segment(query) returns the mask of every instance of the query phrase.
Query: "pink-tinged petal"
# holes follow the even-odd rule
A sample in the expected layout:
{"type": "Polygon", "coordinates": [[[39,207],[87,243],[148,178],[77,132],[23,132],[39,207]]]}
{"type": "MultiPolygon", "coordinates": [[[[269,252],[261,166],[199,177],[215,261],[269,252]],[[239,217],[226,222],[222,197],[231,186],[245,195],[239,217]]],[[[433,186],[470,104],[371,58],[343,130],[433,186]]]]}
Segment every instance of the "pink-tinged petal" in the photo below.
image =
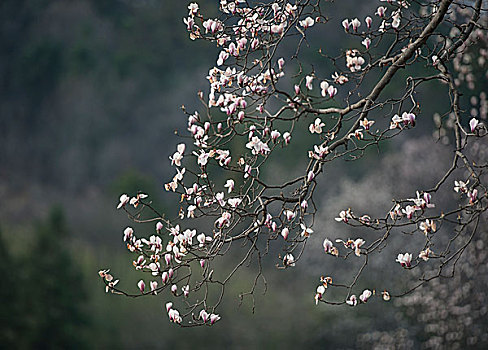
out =
{"type": "Polygon", "coordinates": [[[289,234],[289,230],[286,226],[281,232],[281,234],[285,241],[286,240],[287,240],[289,234]]]}
{"type": "Polygon", "coordinates": [[[167,302],[165,306],[167,312],[169,312],[169,309],[170,311],[173,305],[173,303],[171,302],[167,302]]]}
{"type": "Polygon", "coordinates": [[[215,314],[211,314],[210,317],[210,321],[211,325],[212,325],[216,322],[222,318],[219,315],[215,314]]]}
{"type": "Polygon", "coordinates": [[[471,132],[475,132],[474,131],[478,125],[479,123],[479,122],[476,118],[472,118],[469,123],[471,132]]]}
{"type": "Polygon", "coordinates": [[[141,292],[142,293],[144,292],[145,288],[145,284],[143,280],[140,280],[137,285],[139,289],[141,292]]]}

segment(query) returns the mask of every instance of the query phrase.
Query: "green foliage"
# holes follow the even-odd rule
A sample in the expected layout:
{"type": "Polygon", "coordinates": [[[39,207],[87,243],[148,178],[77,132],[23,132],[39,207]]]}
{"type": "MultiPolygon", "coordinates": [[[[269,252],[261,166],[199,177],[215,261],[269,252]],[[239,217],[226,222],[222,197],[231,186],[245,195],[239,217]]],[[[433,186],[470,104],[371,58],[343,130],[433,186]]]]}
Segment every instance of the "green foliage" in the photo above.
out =
{"type": "Polygon", "coordinates": [[[45,222],[38,224],[35,234],[33,247],[28,249],[20,256],[10,257],[6,244],[0,239],[0,250],[2,259],[1,268],[7,283],[2,285],[1,293],[2,300],[8,300],[1,309],[1,334],[2,345],[11,344],[13,348],[28,349],[79,349],[87,347],[86,337],[89,326],[89,319],[84,309],[84,303],[86,299],[86,293],[79,269],[73,260],[66,242],[68,237],[68,230],[62,210],[58,208],[54,208],[45,222]]]}

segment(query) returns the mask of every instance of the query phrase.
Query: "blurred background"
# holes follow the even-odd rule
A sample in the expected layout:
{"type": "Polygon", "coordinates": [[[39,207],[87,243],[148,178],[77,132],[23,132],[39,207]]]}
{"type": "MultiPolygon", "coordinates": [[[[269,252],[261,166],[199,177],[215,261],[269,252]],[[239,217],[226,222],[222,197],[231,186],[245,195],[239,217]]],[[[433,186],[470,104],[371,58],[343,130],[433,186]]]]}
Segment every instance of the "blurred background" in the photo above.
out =
{"type": "MultiPolygon", "coordinates": [[[[363,159],[326,170],[318,200],[319,214],[303,262],[296,269],[276,270],[277,254],[269,254],[263,268],[268,283],[265,295],[263,283],[258,284],[254,314],[249,298],[240,303],[239,294],[250,289],[256,272],[255,265],[243,270],[228,287],[220,313],[223,320],[210,328],[181,329],[169,323],[164,309],[166,295],[134,300],[106,293],[97,271],[107,267],[131,289],[139,278],[131,269],[132,259],[122,244],[122,230],[131,223],[124,214],[115,210],[120,193],[148,192],[157,206],[174,217],[174,196],[164,194],[163,186],[173,175],[168,159],[179,139],[174,130],[185,130],[186,118],[180,109],[183,104],[190,110],[198,108],[196,94],[200,88],[207,92],[206,73],[214,64],[218,50],[209,43],[189,40],[182,19],[187,13],[186,2],[158,0],[1,0],[0,7],[0,265],[1,274],[0,347],[25,349],[186,348],[373,348],[442,348],[443,344],[484,348],[488,343],[486,313],[487,261],[482,238],[474,247],[465,271],[461,267],[459,280],[443,281],[422,291],[406,303],[371,302],[358,308],[315,306],[313,298],[319,277],[334,269],[321,249],[323,238],[355,235],[333,220],[339,211],[350,206],[373,215],[385,212],[394,197],[411,197],[417,188],[431,186],[436,172],[444,171],[451,152],[442,142],[433,143],[433,114],[442,102],[426,104],[420,117],[423,127],[370,153],[363,159]],[[458,287],[463,291],[453,300],[449,299],[458,287]],[[422,296],[431,296],[427,306],[422,296]]],[[[374,289],[373,281],[384,280],[394,285],[409,280],[398,265],[380,263],[359,285],[374,289]]],[[[295,156],[270,166],[269,174],[300,172],[295,156]]],[[[307,150],[307,127],[296,135],[297,149],[307,150]]],[[[208,0],[199,2],[207,15],[216,15],[216,2],[208,0]]],[[[339,45],[331,33],[321,34],[320,40],[329,40],[331,50],[339,45]]],[[[220,261],[223,267],[240,257],[231,255],[220,261]]],[[[474,151],[486,157],[486,144],[474,151]]],[[[433,101],[431,93],[427,90],[421,99],[433,101]]],[[[486,223],[482,224],[482,237],[486,237],[486,223]]],[[[316,52],[310,57],[320,60],[316,52]]]]}

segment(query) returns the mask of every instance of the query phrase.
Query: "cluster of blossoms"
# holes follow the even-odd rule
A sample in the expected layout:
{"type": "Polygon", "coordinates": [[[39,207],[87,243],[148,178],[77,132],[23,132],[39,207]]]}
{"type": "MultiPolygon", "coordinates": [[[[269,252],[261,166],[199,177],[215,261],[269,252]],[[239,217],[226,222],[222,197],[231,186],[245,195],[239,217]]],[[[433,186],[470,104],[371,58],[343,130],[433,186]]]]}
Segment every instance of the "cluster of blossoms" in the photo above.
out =
{"type": "Polygon", "coordinates": [[[401,117],[397,114],[395,114],[392,118],[390,126],[390,129],[400,129],[405,128],[410,126],[413,127],[415,126],[415,122],[416,118],[415,114],[406,112],[403,112],[401,117]]]}
{"type": "Polygon", "coordinates": [[[360,52],[355,49],[351,49],[353,50],[348,50],[346,53],[346,64],[347,68],[349,68],[351,72],[355,72],[360,71],[362,70],[362,66],[365,62],[364,58],[360,56],[360,52]]]}
{"type": "MultiPolygon", "coordinates": [[[[343,20],[341,34],[358,39],[356,48],[342,48],[340,59],[321,52],[323,57],[330,60],[334,68],[325,74],[301,61],[302,43],[329,20],[322,15],[320,0],[290,3],[283,1],[251,5],[245,1],[221,0],[219,8],[222,14],[216,18],[205,18],[196,2],[189,4],[187,17],[183,19],[191,39],[203,39],[216,44],[219,49],[214,66],[207,71],[208,91],[197,93],[206,113],[190,113],[183,107],[191,142],[179,143],[169,159],[176,173],[164,188],[179,195],[179,211],[175,220],[168,220],[153,207],[146,194],[122,195],[117,208],[122,209],[135,221],[156,222],[155,231],[147,238],[137,237],[132,226],[124,230],[123,239],[129,251],[136,255],[133,264],[135,269],[152,277],[138,281],[136,295],[161,295],[167,289],[175,299],[165,306],[170,321],[178,324],[212,325],[221,318],[209,304],[209,288],[221,288],[222,295],[226,284],[242,265],[257,255],[260,268],[263,247],[277,241],[284,253],[278,255],[280,269],[298,265],[309,236],[324,234],[311,228],[317,211],[313,195],[320,183],[319,177],[333,161],[339,159],[354,160],[362,157],[367,149],[399,134],[390,130],[407,130],[415,126],[420,110],[415,91],[424,82],[436,79],[449,86],[455,123],[451,124],[457,141],[453,168],[430,190],[416,192],[416,198],[396,200],[384,217],[356,216],[351,209],[341,211],[335,221],[345,224],[373,230],[382,234],[370,239],[323,239],[324,252],[332,257],[353,258],[364,263],[342,299],[331,303],[355,306],[366,302],[377,293],[374,289],[353,293],[356,282],[372,254],[384,250],[393,229],[411,229],[412,237],[424,240],[416,261],[454,260],[448,249],[443,252],[434,245],[443,222],[456,223],[459,231],[466,230],[487,207],[486,192],[481,176],[481,167],[473,167],[464,152],[466,141],[486,136],[486,127],[474,114],[465,130],[458,114],[456,83],[446,72],[446,61],[452,53],[434,52],[427,39],[432,36],[442,37],[443,30],[437,29],[443,20],[451,5],[450,1],[442,0],[431,16],[417,16],[405,1],[382,1],[371,10],[363,23],[357,18],[343,20]],[[290,179],[288,170],[270,177],[262,174],[276,152],[289,152],[293,132],[306,135],[308,165],[300,175],[290,179]],[[469,203],[454,210],[435,212],[431,196],[442,188],[455,169],[463,167],[474,184],[456,180],[455,191],[469,197],[469,203]],[[381,94],[400,69],[408,69],[426,56],[436,56],[435,65],[427,67],[439,72],[427,78],[408,78],[405,90],[396,98],[385,98],[381,94]],[[246,256],[228,276],[219,281],[213,274],[214,260],[225,254],[236,241],[245,242],[246,256]],[[291,60],[277,55],[282,42],[297,39],[297,50],[291,60]],[[198,219],[210,224],[209,229],[180,228],[180,221],[198,219]],[[381,52],[381,40],[387,33],[395,33],[396,39],[385,52],[381,52]],[[179,298],[189,311],[181,312],[172,306],[179,298]],[[370,90],[363,93],[363,81],[378,81],[370,90]],[[379,113],[389,109],[384,123],[379,113]],[[407,101],[413,101],[414,106],[408,110],[407,101]],[[297,129],[306,124],[304,134],[297,129]]],[[[332,277],[322,277],[314,298],[316,303],[330,303],[325,293],[328,288],[344,288],[345,284],[332,282],[332,277]]],[[[124,294],[108,271],[100,271],[108,291],[124,294]]],[[[404,268],[413,269],[420,264],[412,264],[413,254],[406,252],[398,254],[396,261],[404,268]]],[[[386,291],[377,294],[386,301],[396,295],[386,291]]]]}

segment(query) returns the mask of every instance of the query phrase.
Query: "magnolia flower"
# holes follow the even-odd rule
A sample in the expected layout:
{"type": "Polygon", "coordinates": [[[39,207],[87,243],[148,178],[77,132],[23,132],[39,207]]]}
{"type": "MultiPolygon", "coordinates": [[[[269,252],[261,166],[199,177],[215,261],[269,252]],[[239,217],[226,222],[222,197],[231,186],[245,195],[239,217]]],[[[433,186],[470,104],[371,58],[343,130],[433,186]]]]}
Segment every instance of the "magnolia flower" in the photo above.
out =
{"type": "Polygon", "coordinates": [[[300,208],[301,206],[302,210],[306,211],[308,207],[308,202],[305,200],[303,200],[300,204],[300,208]]]}
{"type": "Polygon", "coordinates": [[[178,311],[173,309],[170,309],[168,312],[168,316],[171,322],[177,323],[181,323],[182,321],[182,319],[178,311]]]}
{"type": "Polygon", "coordinates": [[[349,222],[348,221],[348,219],[352,218],[352,216],[349,208],[347,211],[344,211],[344,210],[339,213],[339,217],[336,217],[335,220],[339,222],[342,221],[345,223],[349,222]]]}
{"type": "Polygon", "coordinates": [[[124,231],[124,241],[130,241],[131,237],[132,238],[134,230],[133,232],[133,229],[131,227],[127,227],[124,231]]]}
{"type": "Polygon", "coordinates": [[[232,216],[229,212],[225,211],[227,212],[223,212],[221,217],[216,220],[215,222],[218,228],[221,228],[225,226],[228,227],[230,223],[232,216]]]}
{"type": "Polygon", "coordinates": [[[361,24],[359,20],[357,19],[359,18],[354,18],[350,23],[350,24],[352,27],[354,31],[358,31],[357,30],[360,26],[361,24]]]}
{"type": "Polygon", "coordinates": [[[218,31],[223,30],[223,27],[222,23],[217,20],[209,19],[202,23],[203,27],[206,29],[206,33],[210,32],[213,33],[214,33],[218,31]]]}
{"type": "Polygon", "coordinates": [[[370,291],[371,290],[365,289],[361,295],[360,294],[359,299],[362,301],[360,302],[366,303],[370,297],[371,297],[373,293],[370,291]]]}
{"type": "Polygon", "coordinates": [[[276,143],[277,138],[281,135],[279,131],[275,130],[273,130],[272,132],[271,130],[270,136],[274,143],[275,141],[276,143]]]}
{"type": "Polygon", "coordinates": [[[210,317],[210,324],[212,325],[216,322],[222,318],[217,314],[211,314],[210,317]]]}
{"type": "Polygon", "coordinates": [[[158,285],[157,281],[151,281],[150,284],[150,288],[152,293],[153,291],[153,294],[157,295],[157,290],[156,290],[158,285]]]}
{"type": "Polygon", "coordinates": [[[327,90],[329,86],[329,83],[326,81],[322,81],[320,84],[321,94],[324,98],[325,97],[328,95],[327,90]]]}
{"type": "Polygon", "coordinates": [[[316,118],[314,122],[314,123],[309,125],[309,129],[310,133],[314,133],[321,134],[323,130],[322,129],[325,125],[320,118],[316,118]]]}
{"type": "Polygon", "coordinates": [[[416,191],[417,198],[412,198],[408,199],[412,201],[416,204],[415,205],[414,209],[416,210],[428,208],[433,208],[436,206],[435,205],[431,203],[431,195],[428,193],[424,193],[422,197],[419,192],[420,191],[416,191]]]}
{"type": "Polygon", "coordinates": [[[364,119],[360,121],[360,124],[365,130],[369,130],[371,126],[376,122],[372,120],[368,120],[367,118],[364,118],[364,119]]]}
{"type": "Polygon", "coordinates": [[[144,292],[145,288],[145,284],[143,280],[140,280],[137,285],[139,289],[141,292],[142,293],[144,292]]]}
{"type": "Polygon", "coordinates": [[[300,225],[300,226],[302,230],[301,236],[303,237],[307,237],[314,232],[313,231],[311,228],[307,228],[302,222],[300,225]]]}
{"type": "Polygon", "coordinates": [[[234,208],[238,208],[237,207],[242,201],[242,199],[240,198],[231,198],[227,201],[230,206],[234,208]]]}
{"type": "Polygon", "coordinates": [[[479,122],[476,118],[472,118],[469,123],[471,132],[474,132],[479,123],[479,122]]]}
{"type": "Polygon", "coordinates": [[[141,199],[147,198],[149,196],[146,194],[140,193],[135,197],[133,197],[131,198],[129,203],[135,207],[133,208],[137,208],[141,199]]]}
{"type": "Polygon", "coordinates": [[[282,70],[284,66],[285,62],[286,61],[282,58],[279,58],[277,62],[279,69],[282,70]]]}
{"type": "Polygon", "coordinates": [[[206,242],[212,241],[212,237],[206,236],[205,235],[203,232],[196,237],[198,242],[199,242],[199,247],[203,247],[206,242]]]}
{"type": "Polygon", "coordinates": [[[401,130],[401,125],[403,121],[403,119],[397,114],[395,114],[392,118],[392,120],[390,124],[390,130],[397,129],[395,128],[400,128],[401,130]]]}
{"type": "Polygon", "coordinates": [[[469,202],[470,204],[474,204],[476,202],[477,198],[478,191],[477,189],[473,189],[473,190],[468,192],[467,195],[469,199],[469,202]]]}
{"type": "Polygon", "coordinates": [[[353,295],[355,294],[351,295],[349,299],[347,300],[346,301],[347,304],[351,306],[356,306],[357,304],[357,299],[355,295],[353,295]]]}
{"type": "Polygon", "coordinates": [[[415,122],[416,118],[415,114],[411,113],[403,112],[402,117],[403,123],[404,121],[405,126],[407,126],[409,125],[413,127],[415,126],[415,122]]]}
{"type": "Polygon", "coordinates": [[[284,213],[288,221],[290,221],[294,219],[296,215],[294,211],[290,210],[285,210],[284,213]]]}
{"type": "Polygon", "coordinates": [[[455,184],[454,191],[458,192],[465,193],[468,191],[467,186],[469,182],[469,179],[466,183],[460,180],[459,181],[455,180],[454,183],[455,184]]]}
{"type": "Polygon", "coordinates": [[[418,257],[424,260],[424,261],[428,261],[429,260],[429,256],[432,252],[433,253],[431,249],[430,248],[426,248],[428,249],[423,250],[420,252],[418,257]]]}
{"type": "Polygon", "coordinates": [[[172,308],[173,304],[172,302],[168,302],[165,304],[166,312],[169,312],[172,308]]]}
{"type": "Polygon", "coordinates": [[[312,27],[315,23],[314,19],[310,17],[308,17],[298,23],[305,29],[309,28],[307,27],[312,27]]]}
{"type": "Polygon", "coordinates": [[[406,209],[402,209],[403,214],[405,214],[406,215],[408,219],[412,219],[413,216],[416,210],[417,209],[413,206],[408,205],[404,208],[406,209]]]}
{"type": "Polygon", "coordinates": [[[246,148],[247,148],[251,149],[253,154],[265,154],[271,151],[268,145],[260,140],[258,136],[253,136],[251,140],[251,141],[246,144],[246,148]]]}
{"type": "Polygon", "coordinates": [[[182,287],[182,291],[185,297],[188,297],[189,293],[189,285],[184,286],[182,287]]]}
{"type": "Polygon", "coordinates": [[[316,290],[315,301],[317,306],[319,300],[321,300],[323,296],[324,292],[325,294],[326,289],[324,285],[319,285],[316,290]]]}
{"type": "Polygon", "coordinates": [[[366,242],[363,239],[359,238],[358,238],[354,241],[353,246],[354,251],[355,249],[355,254],[356,256],[360,256],[360,247],[366,242]]]}
{"type": "Polygon", "coordinates": [[[119,199],[119,203],[117,207],[117,209],[119,209],[126,205],[129,201],[130,200],[129,196],[126,195],[128,194],[122,194],[119,199]]]}
{"type": "Polygon", "coordinates": [[[168,253],[164,255],[164,259],[167,265],[169,265],[171,261],[172,257],[172,255],[168,253]]]}
{"type": "Polygon", "coordinates": [[[169,272],[164,271],[162,274],[162,280],[163,284],[166,284],[169,280],[170,279],[168,273],[169,272]]]}
{"type": "Polygon", "coordinates": [[[409,267],[411,266],[412,254],[406,253],[404,254],[398,254],[397,258],[395,261],[400,263],[402,267],[409,267]]]}
{"type": "Polygon", "coordinates": [[[384,17],[387,9],[386,8],[386,7],[381,6],[377,8],[375,15],[378,15],[380,17],[384,17]]]}
{"type": "Polygon", "coordinates": [[[426,219],[425,221],[420,223],[419,228],[423,231],[425,235],[432,232],[432,233],[436,231],[436,225],[434,221],[432,220],[426,219]]]}
{"type": "Polygon", "coordinates": [[[368,17],[365,18],[365,21],[368,28],[371,28],[372,20],[372,18],[368,16],[368,17]]]}
{"type": "Polygon", "coordinates": [[[389,301],[391,298],[389,292],[387,292],[386,290],[382,292],[382,296],[384,301],[389,301]]]}
{"type": "Polygon", "coordinates": [[[287,238],[289,234],[289,229],[286,227],[282,229],[281,234],[281,236],[285,239],[283,240],[287,240],[287,238]]]}
{"type": "Polygon", "coordinates": [[[346,32],[348,32],[350,24],[349,23],[348,19],[344,19],[341,24],[342,24],[343,27],[346,32]]]}
{"type": "Polygon", "coordinates": [[[319,145],[321,146],[314,145],[314,151],[309,151],[309,157],[312,158],[319,160],[325,158],[325,156],[329,153],[328,146],[319,145]]]}
{"type": "Polygon", "coordinates": [[[294,267],[295,265],[295,260],[293,255],[289,253],[287,254],[286,254],[283,260],[283,263],[285,267],[294,267]]]}
{"type": "Polygon", "coordinates": [[[227,60],[230,56],[230,54],[226,51],[222,50],[219,54],[219,56],[217,62],[217,66],[222,66],[226,59],[227,60]]]}
{"type": "Polygon", "coordinates": [[[189,15],[193,15],[197,13],[199,8],[199,5],[196,3],[190,3],[188,6],[189,11],[189,15]]]}
{"type": "Polygon", "coordinates": [[[189,205],[187,209],[187,218],[194,218],[195,216],[195,210],[198,208],[194,205],[189,205]]]}
{"type": "Polygon", "coordinates": [[[360,56],[360,54],[358,50],[354,49],[346,51],[346,65],[350,70],[352,72],[360,71],[362,68],[362,66],[365,62],[364,58],[360,56]]]}
{"type": "Polygon", "coordinates": [[[215,194],[215,200],[220,204],[218,205],[225,206],[225,202],[224,197],[225,196],[224,192],[220,192],[215,194]]]}
{"type": "Polygon", "coordinates": [[[332,241],[331,241],[327,238],[325,238],[323,242],[323,245],[325,253],[331,253],[334,247],[332,241]]]}
{"type": "Polygon", "coordinates": [[[270,26],[270,32],[273,34],[282,34],[284,30],[286,23],[287,22],[284,22],[278,25],[274,24],[270,26]]]}
{"type": "Polygon", "coordinates": [[[348,82],[348,78],[345,76],[336,72],[331,76],[335,83],[342,85],[348,82]]]}
{"type": "Polygon", "coordinates": [[[156,231],[159,233],[163,228],[163,224],[161,222],[157,222],[156,227],[156,231]]]}
{"type": "Polygon", "coordinates": [[[365,49],[369,49],[371,43],[371,39],[367,37],[362,41],[362,44],[367,48],[365,49]]]}
{"type": "Polygon", "coordinates": [[[402,209],[400,204],[396,204],[396,205],[390,213],[389,213],[392,220],[395,220],[397,216],[398,217],[402,217],[402,209]]]}
{"type": "Polygon", "coordinates": [[[309,171],[307,175],[307,182],[311,182],[314,179],[315,175],[313,171],[309,171]]]}
{"type": "MultiPolygon", "coordinates": [[[[183,23],[187,25],[187,29],[188,31],[192,31],[192,28],[193,30],[195,24],[194,17],[189,17],[187,18],[183,18],[183,23]]],[[[190,33],[190,37],[191,37],[193,33],[190,33]]]]}
{"type": "Polygon", "coordinates": [[[288,145],[290,143],[291,139],[291,134],[289,132],[285,132],[283,135],[283,139],[284,139],[286,145],[288,145]]]}
{"type": "Polygon", "coordinates": [[[332,98],[336,95],[338,91],[335,87],[331,85],[327,88],[327,92],[330,98],[332,98]]]}
{"type": "Polygon", "coordinates": [[[168,158],[171,160],[171,164],[180,167],[181,165],[181,161],[183,158],[184,152],[186,147],[184,143],[182,143],[177,145],[177,151],[171,156],[168,158]]]}
{"type": "Polygon", "coordinates": [[[401,20],[401,18],[400,11],[396,11],[394,15],[393,16],[393,20],[391,24],[391,26],[395,29],[396,29],[400,26],[401,20]]]}
{"type": "Polygon", "coordinates": [[[352,133],[348,134],[348,138],[350,139],[354,137],[359,140],[362,140],[364,136],[363,133],[363,129],[357,129],[352,133]]]}
{"type": "Polygon", "coordinates": [[[171,288],[171,292],[174,294],[176,294],[177,290],[177,285],[173,284],[171,288]]]}
{"type": "Polygon", "coordinates": [[[203,309],[200,311],[199,318],[201,318],[202,319],[205,324],[209,318],[210,315],[203,309]]]}
{"type": "Polygon", "coordinates": [[[312,83],[314,79],[314,76],[309,75],[307,76],[306,77],[306,87],[309,89],[307,90],[312,90],[313,88],[312,83]]]}
{"type": "Polygon", "coordinates": [[[206,153],[204,150],[200,150],[200,153],[194,152],[192,153],[197,156],[197,161],[198,165],[203,166],[204,166],[207,164],[210,153],[206,153]]]}

